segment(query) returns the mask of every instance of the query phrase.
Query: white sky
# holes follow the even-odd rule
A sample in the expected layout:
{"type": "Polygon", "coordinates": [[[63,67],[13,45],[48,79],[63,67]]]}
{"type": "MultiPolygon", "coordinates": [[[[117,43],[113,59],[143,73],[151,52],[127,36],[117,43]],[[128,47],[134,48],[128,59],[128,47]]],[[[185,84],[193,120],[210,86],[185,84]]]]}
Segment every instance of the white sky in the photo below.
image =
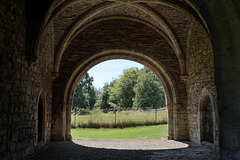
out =
{"type": "Polygon", "coordinates": [[[127,60],[124,60],[120,59],[118,60],[111,60],[103,62],[95,66],[88,71],[89,75],[94,77],[94,81],[93,84],[97,89],[102,88],[105,82],[110,82],[115,78],[119,77],[119,75],[121,75],[124,69],[130,68],[132,67],[143,68],[144,66],[139,63],[127,60]]]}

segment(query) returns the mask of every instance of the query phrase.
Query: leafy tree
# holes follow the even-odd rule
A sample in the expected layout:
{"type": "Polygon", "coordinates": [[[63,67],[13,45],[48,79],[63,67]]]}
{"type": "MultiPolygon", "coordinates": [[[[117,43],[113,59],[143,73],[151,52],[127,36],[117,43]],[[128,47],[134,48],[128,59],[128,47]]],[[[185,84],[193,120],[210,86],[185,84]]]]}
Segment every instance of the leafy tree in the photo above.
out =
{"type": "Polygon", "coordinates": [[[101,94],[95,104],[95,107],[102,109],[109,109],[110,107],[109,103],[108,105],[109,94],[109,90],[108,86],[109,87],[108,83],[104,83],[106,84],[104,85],[102,94],[101,94]]]}
{"type": "Polygon", "coordinates": [[[134,88],[135,96],[133,99],[133,106],[136,108],[142,108],[144,109],[148,107],[155,108],[162,106],[165,104],[165,97],[164,93],[163,88],[160,82],[154,74],[148,69],[145,68],[140,71],[137,83],[134,88]]]}
{"type": "Polygon", "coordinates": [[[139,72],[138,68],[128,68],[130,69],[126,69],[123,71],[123,75],[117,80],[115,82],[113,86],[114,87],[110,87],[110,99],[109,104],[114,107],[127,108],[132,108],[133,104],[133,98],[135,97],[135,93],[133,90],[134,87],[137,82],[138,76],[138,72],[139,72]]]}
{"type": "Polygon", "coordinates": [[[92,109],[93,109],[95,103],[97,98],[96,97],[95,90],[93,86],[92,87],[91,86],[85,94],[85,96],[87,103],[87,108],[91,110],[92,109]]]}
{"type": "Polygon", "coordinates": [[[82,83],[79,82],[76,89],[74,93],[73,104],[73,108],[77,107],[80,108],[86,108],[87,104],[87,103],[83,90],[82,83]]]}
{"type": "Polygon", "coordinates": [[[93,81],[93,77],[92,77],[87,73],[83,75],[83,76],[80,80],[77,86],[74,94],[73,103],[73,108],[75,107],[92,109],[93,108],[96,101],[95,89],[94,88],[92,83],[93,81]]]}
{"type": "Polygon", "coordinates": [[[95,89],[92,84],[93,78],[87,73],[81,78],[74,94],[73,107],[77,107],[81,108],[92,109],[94,107],[102,109],[121,108],[130,108],[135,107],[135,108],[158,107],[162,107],[165,103],[165,96],[162,85],[156,76],[148,68],[144,67],[143,69],[138,70],[138,68],[133,68],[125,69],[119,79],[115,79],[109,83],[105,83],[104,87],[103,87],[102,91],[95,89]]]}
{"type": "Polygon", "coordinates": [[[119,108],[118,101],[117,92],[117,88],[115,87],[116,85],[114,84],[116,84],[118,80],[116,79],[115,78],[115,82],[107,88],[109,88],[109,97],[108,104],[112,107],[110,108],[115,108],[115,109],[119,108]]]}

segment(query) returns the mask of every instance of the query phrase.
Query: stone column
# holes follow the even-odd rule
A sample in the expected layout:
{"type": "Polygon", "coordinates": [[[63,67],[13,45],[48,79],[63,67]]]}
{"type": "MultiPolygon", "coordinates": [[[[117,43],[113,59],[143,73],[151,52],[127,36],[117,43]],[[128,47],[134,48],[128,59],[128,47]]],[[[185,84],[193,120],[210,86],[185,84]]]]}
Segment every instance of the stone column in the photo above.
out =
{"type": "Polygon", "coordinates": [[[65,132],[66,134],[64,127],[65,129],[64,124],[66,124],[66,116],[63,115],[66,114],[66,111],[64,111],[64,105],[62,104],[58,105],[57,107],[53,106],[52,123],[51,140],[52,141],[64,141],[65,139],[65,132]]]}
{"type": "MultiPolygon", "coordinates": [[[[234,159],[239,159],[240,155],[240,99],[239,101],[240,93],[240,65],[239,61],[240,57],[240,48],[239,50],[240,42],[240,36],[239,24],[240,26],[239,9],[239,1],[211,0],[209,2],[204,4],[200,9],[205,19],[208,24],[212,37],[211,37],[213,44],[215,59],[214,58],[215,66],[215,76],[218,96],[217,103],[219,115],[219,135],[220,145],[221,159],[225,160],[234,159]],[[218,8],[224,8],[224,11],[221,9],[218,8]]],[[[201,1],[197,1],[197,3],[205,3],[201,1]]],[[[217,131],[214,135],[218,135],[217,131]]]]}
{"type": "Polygon", "coordinates": [[[68,141],[72,140],[71,131],[71,107],[73,107],[68,105],[66,109],[66,140],[68,140],[68,141]]]}
{"type": "Polygon", "coordinates": [[[168,140],[173,140],[174,138],[174,126],[173,121],[174,123],[173,109],[173,105],[169,105],[167,106],[168,112],[168,138],[167,136],[168,140]]]}
{"type": "Polygon", "coordinates": [[[182,106],[182,104],[174,104],[173,107],[173,118],[174,124],[173,122],[174,128],[174,140],[181,140],[179,141],[185,140],[189,140],[189,136],[188,123],[187,113],[187,109],[182,106]]]}

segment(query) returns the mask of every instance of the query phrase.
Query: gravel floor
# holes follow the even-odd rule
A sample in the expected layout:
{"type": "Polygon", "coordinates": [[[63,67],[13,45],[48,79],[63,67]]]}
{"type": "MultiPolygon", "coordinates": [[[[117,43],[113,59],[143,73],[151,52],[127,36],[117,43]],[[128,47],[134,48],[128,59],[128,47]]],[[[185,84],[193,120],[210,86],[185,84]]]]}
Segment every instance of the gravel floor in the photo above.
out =
{"type": "Polygon", "coordinates": [[[30,160],[92,160],[109,160],[113,159],[120,160],[146,160],[150,159],[155,160],[173,160],[177,159],[196,160],[210,160],[219,159],[218,154],[214,151],[208,148],[203,146],[199,146],[190,142],[180,142],[169,140],[143,140],[142,141],[136,140],[78,140],[62,142],[52,142],[47,144],[42,148],[33,154],[29,155],[23,159],[30,160]]]}

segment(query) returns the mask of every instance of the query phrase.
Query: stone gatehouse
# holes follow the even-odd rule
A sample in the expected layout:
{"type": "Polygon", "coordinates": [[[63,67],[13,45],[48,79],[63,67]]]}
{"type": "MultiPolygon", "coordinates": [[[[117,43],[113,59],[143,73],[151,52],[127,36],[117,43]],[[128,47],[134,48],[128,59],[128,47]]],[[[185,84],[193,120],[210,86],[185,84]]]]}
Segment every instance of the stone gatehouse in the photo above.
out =
{"type": "Polygon", "coordinates": [[[203,1],[197,0],[47,0],[43,1],[23,0],[0,0],[0,115],[0,159],[13,159],[25,156],[37,146],[50,141],[58,141],[71,140],[70,122],[73,94],[77,84],[82,75],[92,67],[101,62],[113,59],[124,59],[136,61],[150,68],[162,82],[166,95],[166,102],[168,109],[168,138],[176,140],[188,140],[198,143],[207,142],[213,145],[223,159],[236,159],[240,157],[240,62],[240,4],[238,0],[207,0],[203,1]]]}

